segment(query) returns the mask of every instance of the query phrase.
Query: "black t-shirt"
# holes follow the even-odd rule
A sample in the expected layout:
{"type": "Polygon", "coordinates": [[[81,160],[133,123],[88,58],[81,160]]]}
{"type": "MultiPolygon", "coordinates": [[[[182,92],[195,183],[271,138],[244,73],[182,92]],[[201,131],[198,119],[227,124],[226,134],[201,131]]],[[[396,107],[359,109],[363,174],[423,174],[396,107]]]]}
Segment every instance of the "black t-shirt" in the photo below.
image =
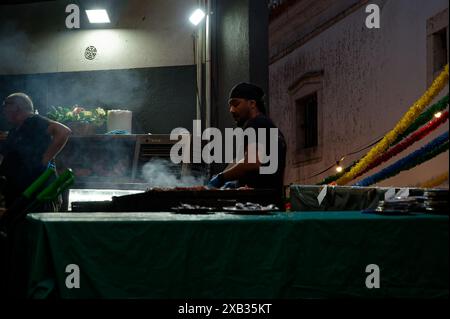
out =
{"type": "Polygon", "coordinates": [[[49,120],[39,115],[32,115],[24,121],[24,122],[19,128],[10,130],[1,152],[3,156],[3,160],[0,166],[0,174],[6,177],[7,183],[5,189],[5,198],[7,206],[11,203],[46,170],[46,165],[42,165],[42,157],[49,146],[52,139],[48,132],[49,120]]]}
{"type": "MultiPolygon", "coordinates": [[[[277,150],[278,162],[278,166],[276,172],[272,174],[261,174],[259,170],[248,174],[239,180],[239,185],[242,186],[248,185],[249,187],[263,189],[261,188],[270,189],[275,189],[280,194],[282,194],[283,186],[283,181],[286,157],[286,144],[285,139],[281,131],[278,128],[278,146],[277,150]]],[[[257,142],[261,141],[265,146],[266,150],[266,154],[270,154],[271,150],[270,135],[270,128],[277,128],[270,118],[261,114],[254,118],[247,121],[242,129],[253,128],[256,132],[257,142]],[[264,136],[260,137],[258,133],[258,128],[266,128],[264,136]]],[[[269,166],[270,162],[265,164],[261,166],[269,166]]]]}

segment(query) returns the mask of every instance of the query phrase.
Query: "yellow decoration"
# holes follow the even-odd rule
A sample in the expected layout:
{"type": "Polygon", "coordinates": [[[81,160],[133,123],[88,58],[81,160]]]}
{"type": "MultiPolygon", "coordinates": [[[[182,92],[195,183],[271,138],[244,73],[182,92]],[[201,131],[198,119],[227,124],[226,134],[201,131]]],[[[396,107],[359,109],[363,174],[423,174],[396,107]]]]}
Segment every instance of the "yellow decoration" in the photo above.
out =
{"type": "Polygon", "coordinates": [[[106,112],[103,108],[98,107],[92,110],[87,110],[84,108],[77,105],[73,107],[66,107],[56,106],[58,107],[51,106],[52,110],[47,113],[47,117],[52,120],[57,121],[64,124],[68,124],[74,122],[80,122],[93,124],[97,126],[100,126],[106,123],[106,112]]]}
{"type": "Polygon", "coordinates": [[[449,172],[447,170],[447,172],[440,175],[429,180],[425,182],[420,185],[421,188],[431,188],[439,186],[443,184],[448,181],[449,176],[449,172]]]}
{"type": "Polygon", "coordinates": [[[344,185],[351,181],[358,176],[358,174],[364,170],[377,158],[386,151],[395,140],[401,134],[419,117],[422,112],[445,86],[448,82],[449,74],[449,65],[447,64],[439,76],[435,79],[433,83],[420,99],[416,101],[408,111],[398,123],[393,130],[388,133],[376,146],[371,149],[367,155],[363,158],[348,172],[336,181],[337,185],[344,185]]]}
{"type": "Polygon", "coordinates": [[[98,115],[102,116],[106,116],[106,113],[104,109],[102,108],[96,108],[95,111],[98,115]]]}

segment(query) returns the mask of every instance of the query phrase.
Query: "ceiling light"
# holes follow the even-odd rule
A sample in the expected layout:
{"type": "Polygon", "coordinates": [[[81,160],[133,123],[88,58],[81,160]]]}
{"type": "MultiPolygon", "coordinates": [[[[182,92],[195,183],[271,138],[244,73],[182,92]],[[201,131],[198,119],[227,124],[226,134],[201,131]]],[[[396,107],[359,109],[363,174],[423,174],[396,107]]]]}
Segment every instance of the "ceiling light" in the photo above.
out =
{"type": "Polygon", "coordinates": [[[86,13],[88,17],[90,23],[110,23],[110,20],[107,11],[104,9],[99,9],[97,10],[86,10],[86,13]]]}
{"type": "Polygon", "coordinates": [[[193,25],[197,25],[202,21],[205,16],[205,12],[200,9],[196,9],[192,15],[191,15],[189,19],[190,21],[193,25]]]}

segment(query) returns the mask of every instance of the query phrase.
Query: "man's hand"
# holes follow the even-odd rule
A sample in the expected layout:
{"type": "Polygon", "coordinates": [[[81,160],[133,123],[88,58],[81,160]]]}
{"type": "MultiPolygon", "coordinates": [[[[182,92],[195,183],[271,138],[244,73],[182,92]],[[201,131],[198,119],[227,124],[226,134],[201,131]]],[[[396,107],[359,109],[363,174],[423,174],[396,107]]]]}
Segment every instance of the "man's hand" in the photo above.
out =
{"type": "Polygon", "coordinates": [[[220,174],[215,175],[209,182],[207,186],[209,188],[220,188],[225,182],[223,175],[223,173],[218,173],[220,174]]]}
{"type": "Polygon", "coordinates": [[[50,161],[53,158],[47,158],[49,157],[44,155],[42,160],[41,161],[41,165],[46,167],[48,166],[50,161]]]}
{"type": "Polygon", "coordinates": [[[239,187],[239,182],[237,181],[229,181],[225,183],[221,188],[222,189],[238,189],[239,187]]]}

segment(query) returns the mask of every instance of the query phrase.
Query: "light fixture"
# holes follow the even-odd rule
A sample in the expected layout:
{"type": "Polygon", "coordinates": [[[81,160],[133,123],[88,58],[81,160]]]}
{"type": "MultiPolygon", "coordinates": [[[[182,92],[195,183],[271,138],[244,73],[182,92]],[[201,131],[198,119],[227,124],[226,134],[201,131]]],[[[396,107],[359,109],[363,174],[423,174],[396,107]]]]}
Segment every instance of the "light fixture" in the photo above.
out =
{"type": "Polygon", "coordinates": [[[204,10],[198,9],[194,11],[190,17],[189,20],[193,25],[197,25],[202,21],[205,16],[204,10]]]}
{"type": "Polygon", "coordinates": [[[110,20],[107,11],[104,9],[97,9],[95,10],[86,10],[86,13],[88,17],[90,23],[94,24],[95,23],[110,23],[110,20]]]}
{"type": "Polygon", "coordinates": [[[343,172],[344,169],[343,168],[341,165],[341,164],[345,158],[345,156],[343,157],[338,161],[336,163],[336,169],[337,173],[339,173],[343,172]]]}
{"type": "Polygon", "coordinates": [[[434,114],[435,118],[440,118],[442,116],[442,112],[438,112],[434,114]]]}

